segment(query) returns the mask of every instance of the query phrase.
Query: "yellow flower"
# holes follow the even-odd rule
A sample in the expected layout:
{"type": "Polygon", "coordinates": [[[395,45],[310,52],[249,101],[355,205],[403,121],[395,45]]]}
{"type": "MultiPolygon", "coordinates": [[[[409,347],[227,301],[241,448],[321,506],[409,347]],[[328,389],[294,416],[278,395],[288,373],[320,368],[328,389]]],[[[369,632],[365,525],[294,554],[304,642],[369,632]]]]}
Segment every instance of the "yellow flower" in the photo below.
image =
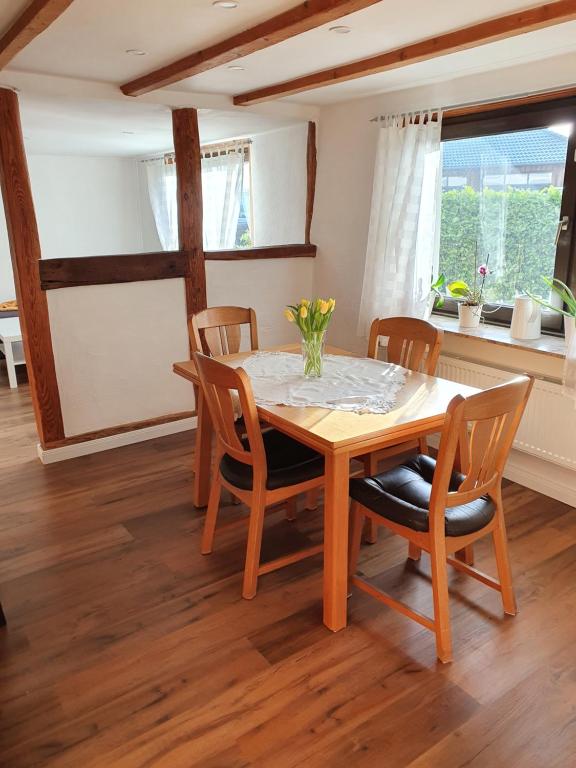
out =
{"type": "Polygon", "coordinates": [[[288,308],[284,309],[284,314],[286,318],[289,322],[295,322],[295,318],[293,312],[288,308]]]}
{"type": "Polygon", "coordinates": [[[308,313],[308,311],[306,306],[302,305],[300,308],[299,314],[302,319],[304,319],[307,317],[308,313]]]}
{"type": "Polygon", "coordinates": [[[308,308],[310,304],[310,300],[304,298],[300,300],[300,305],[305,307],[308,308]]]}
{"type": "Polygon", "coordinates": [[[320,300],[320,312],[323,316],[324,315],[328,312],[330,308],[330,304],[329,301],[324,300],[320,300]]]}
{"type": "Polygon", "coordinates": [[[328,301],[329,305],[330,305],[330,309],[332,309],[332,311],[335,307],[335,300],[334,298],[330,298],[328,301]]]}

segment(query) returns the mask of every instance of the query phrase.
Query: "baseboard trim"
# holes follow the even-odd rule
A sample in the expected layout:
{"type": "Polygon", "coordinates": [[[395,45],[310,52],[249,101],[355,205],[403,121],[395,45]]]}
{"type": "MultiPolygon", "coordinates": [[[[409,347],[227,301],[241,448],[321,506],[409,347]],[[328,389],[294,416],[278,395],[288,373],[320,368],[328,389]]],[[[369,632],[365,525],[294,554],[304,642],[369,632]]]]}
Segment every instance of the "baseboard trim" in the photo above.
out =
{"type": "Polygon", "coordinates": [[[503,475],[510,480],[542,494],[576,508],[576,472],[569,468],[562,467],[556,464],[526,453],[515,450],[511,453],[503,475]]]}
{"type": "Polygon", "coordinates": [[[194,429],[198,426],[196,416],[182,419],[171,421],[99,438],[76,442],[58,447],[43,449],[41,445],[37,446],[38,456],[43,464],[49,464],[121,447],[194,429]]]}
{"type": "MultiPolygon", "coordinates": [[[[553,462],[514,448],[511,452],[503,474],[505,478],[544,495],[567,504],[576,508],[576,471],[568,467],[563,467],[553,462]]],[[[428,444],[437,448],[439,441],[437,434],[428,437],[428,444]]]]}

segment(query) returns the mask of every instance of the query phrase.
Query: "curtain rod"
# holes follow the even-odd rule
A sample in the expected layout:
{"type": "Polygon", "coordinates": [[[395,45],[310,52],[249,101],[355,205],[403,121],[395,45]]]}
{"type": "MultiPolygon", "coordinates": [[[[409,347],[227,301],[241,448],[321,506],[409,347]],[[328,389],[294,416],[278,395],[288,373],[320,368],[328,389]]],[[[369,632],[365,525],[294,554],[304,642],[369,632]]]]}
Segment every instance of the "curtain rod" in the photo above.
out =
{"type": "MultiPolygon", "coordinates": [[[[521,94],[511,97],[506,97],[496,100],[487,100],[471,102],[465,102],[458,104],[452,105],[448,108],[444,109],[443,114],[445,118],[456,117],[483,111],[497,110],[524,104],[537,103],[576,95],[576,85],[568,85],[553,91],[540,91],[521,94]]],[[[379,122],[385,118],[385,114],[370,118],[370,122],[379,122]]],[[[407,110],[406,113],[425,112],[430,110],[407,110]]],[[[432,117],[436,116],[436,111],[434,111],[432,117]]]]}
{"type": "MultiPolygon", "coordinates": [[[[253,141],[249,138],[243,139],[233,140],[225,142],[201,145],[200,150],[201,155],[219,152],[224,152],[228,150],[247,150],[253,141]]],[[[169,165],[174,159],[175,153],[171,151],[147,158],[141,159],[140,162],[145,163],[163,160],[169,165]]]]}

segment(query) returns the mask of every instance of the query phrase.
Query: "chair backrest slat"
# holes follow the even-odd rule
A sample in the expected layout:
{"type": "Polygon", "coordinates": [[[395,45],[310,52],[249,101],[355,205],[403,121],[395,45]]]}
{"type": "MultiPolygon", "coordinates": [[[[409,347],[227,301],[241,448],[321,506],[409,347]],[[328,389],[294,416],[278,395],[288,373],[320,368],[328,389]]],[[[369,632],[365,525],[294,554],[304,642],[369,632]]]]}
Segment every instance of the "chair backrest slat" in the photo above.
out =
{"type": "Polygon", "coordinates": [[[240,351],[242,325],[250,325],[250,350],[258,350],[258,339],[256,315],[254,310],[250,308],[225,306],[209,308],[189,317],[189,332],[192,351],[201,352],[212,357],[236,353],[240,351]]]}
{"type": "Polygon", "coordinates": [[[249,378],[243,369],[230,367],[196,351],[193,356],[206,402],[212,419],[217,440],[219,455],[225,453],[246,464],[252,465],[261,472],[266,473],[266,459],[260,426],[256,407],[249,378]],[[238,412],[233,399],[233,392],[237,393],[237,404],[241,409],[249,448],[246,448],[241,442],[235,427],[235,416],[238,412]]]}
{"type": "Polygon", "coordinates": [[[431,517],[442,513],[443,508],[467,503],[486,494],[491,494],[501,482],[502,474],[533,385],[533,377],[522,376],[506,384],[489,389],[466,398],[458,396],[450,403],[441,437],[430,503],[431,517]],[[457,491],[449,492],[450,479],[455,468],[463,473],[464,479],[457,491]]]}
{"type": "Polygon", "coordinates": [[[387,361],[415,371],[420,371],[429,375],[434,375],[440,351],[444,331],[425,321],[409,317],[395,317],[391,318],[377,319],[372,322],[368,347],[368,357],[377,358],[379,338],[388,336],[387,361]]]}

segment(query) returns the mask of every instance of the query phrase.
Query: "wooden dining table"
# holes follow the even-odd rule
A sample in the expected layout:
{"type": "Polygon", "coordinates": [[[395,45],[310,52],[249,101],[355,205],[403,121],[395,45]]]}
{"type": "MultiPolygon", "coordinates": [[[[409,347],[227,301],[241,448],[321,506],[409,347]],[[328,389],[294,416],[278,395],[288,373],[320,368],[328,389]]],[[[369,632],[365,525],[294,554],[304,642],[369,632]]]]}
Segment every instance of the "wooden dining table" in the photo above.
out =
{"type": "MultiPolygon", "coordinates": [[[[323,619],[326,626],[334,632],[346,627],[348,583],[347,571],[350,459],[421,436],[438,432],[442,429],[448,404],[458,394],[467,396],[479,391],[469,386],[416,372],[406,371],[405,383],[397,394],[395,407],[385,414],[347,412],[316,407],[305,407],[257,405],[260,419],[323,454],[325,458],[323,608],[323,619]]],[[[193,359],[173,364],[174,372],[194,384],[198,393],[197,412],[198,420],[194,460],[193,504],[198,507],[207,506],[211,479],[212,423],[199,386],[199,380],[193,359]]],[[[253,352],[244,352],[215,358],[236,368],[253,352]]],[[[300,345],[286,345],[267,350],[300,354],[300,345]]],[[[326,347],[329,354],[357,356],[338,348],[326,347]]]]}

